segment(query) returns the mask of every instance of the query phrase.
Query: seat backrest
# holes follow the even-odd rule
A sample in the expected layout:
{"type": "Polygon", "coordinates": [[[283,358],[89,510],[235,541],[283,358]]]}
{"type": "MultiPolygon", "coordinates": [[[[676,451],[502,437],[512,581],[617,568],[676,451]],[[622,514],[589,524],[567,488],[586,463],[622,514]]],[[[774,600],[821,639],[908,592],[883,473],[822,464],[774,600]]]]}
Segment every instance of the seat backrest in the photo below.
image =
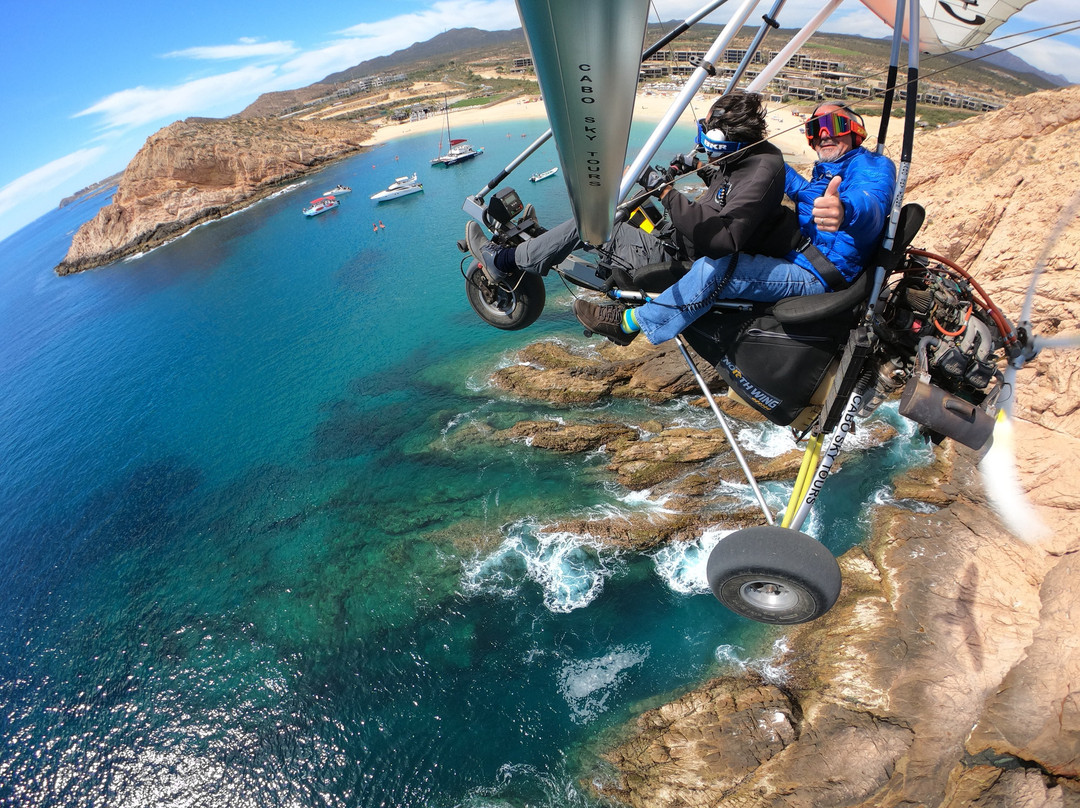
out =
{"type": "MultiPolygon", "coordinates": [[[[772,306],[772,313],[780,322],[792,325],[835,316],[861,309],[872,290],[873,273],[864,270],[847,289],[820,294],[785,298],[772,306]]],[[[925,209],[917,203],[910,203],[903,206],[898,217],[896,234],[893,245],[888,251],[880,246],[875,255],[873,266],[884,266],[887,275],[898,267],[908,246],[915,237],[925,218],[925,209]]]]}

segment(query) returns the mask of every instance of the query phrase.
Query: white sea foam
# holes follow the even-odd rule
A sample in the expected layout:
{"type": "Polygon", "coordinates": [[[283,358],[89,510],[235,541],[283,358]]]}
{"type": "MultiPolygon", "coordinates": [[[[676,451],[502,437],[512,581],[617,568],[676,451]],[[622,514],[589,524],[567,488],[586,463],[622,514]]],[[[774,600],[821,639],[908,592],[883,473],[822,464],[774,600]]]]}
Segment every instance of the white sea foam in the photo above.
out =
{"type": "Polygon", "coordinates": [[[638,491],[626,491],[620,488],[621,494],[616,497],[635,512],[648,512],[662,514],[669,514],[677,512],[665,506],[673,495],[669,494],[657,497],[653,496],[651,489],[646,489],[638,491]]]}
{"type": "Polygon", "coordinates": [[[656,551],[652,556],[657,574],[674,591],[684,594],[705,594],[710,592],[706,576],[708,558],[713,549],[720,540],[731,532],[731,530],[711,529],[705,531],[696,541],[686,542],[673,542],[656,551]]]}
{"type": "Polygon", "coordinates": [[[523,521],[511,526],[499,548],[488,556],[476,559],[465,566],[464,585],[468,590],[499,594],[505,597],[514,597],[528,580],[539,585],[543,592],[544,605],[552,612],[567,613],[588,605],[601,593],[605,581],[618,567],[618,556],[576,534],[565,532],[547,532],[535,524],[523,521]]]}
{"type": "Polygon", "coordinates": [[[789,675],[788,669],[781,661],[789,650],[786,637],[780,637],[773,643],[769,656],[758,658],[749,657],[743,647],[729,644],[721,644],[715,649],[714,654],[717,661],[725,670],[734,673],[753,671],[759,674],[765,681],[775,684],[782,685],[787,682],[789,675]]]}
{"type": "Polygon", "coordinates": [[[915,513],[921,513],[926,514],[935,513],[939,507],[931,503],[910,499],[899,499],[895,497],[895,493],[892,487],[888,485],[883,485],[876,490],[872,499],[872,505],[877,506],[890,505],[906,509],[915,513]]]}
{"type": "Polygon", "coordinates": [[[750,660],[744,656],[745,650],[740,646],[728,644],[721,644],[716,648],[714,653],[717,661],[726,672],[741,673],[746,671],[750,660]]]}
{"type": "Polygon", "coordinates": [[[649,657],[649,645],[632,646],[618,646],[602,656],[584,660],[574,660],[566,662],[557,674],[559,691],[570,707],[572,719],[578,723],[586,723],[603,713],[607,708],[607,702],[629,676],[629,671],[642,663],[649,657]]]}
{"type": "Polygon", "coordinates": [[[788,429],[779,427],[767,422],[742,427],[735,435],[742,449],[762,457],[771,458],[778,457],[799,448],[788,429]]]}

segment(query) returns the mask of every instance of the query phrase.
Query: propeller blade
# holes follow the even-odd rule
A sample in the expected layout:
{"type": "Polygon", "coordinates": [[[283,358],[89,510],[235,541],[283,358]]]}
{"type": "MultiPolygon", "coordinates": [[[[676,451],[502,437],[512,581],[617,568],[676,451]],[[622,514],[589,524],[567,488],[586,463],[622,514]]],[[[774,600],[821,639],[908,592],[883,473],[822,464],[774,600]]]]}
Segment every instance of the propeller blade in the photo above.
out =
{"type": "MultiPolygon", "coordinates": [[[[1050,531],[1027,498],[1020,484],[1015,457],[1015,442],[1013,420],[1003,408],[999,413],[995,426],[992,444],[979,463],[979,469],[988,499],[1004,525],[1015,537],[1028,544],[1036,544],[1050,535],[1050,531]]],[[[1010,407],[1014,398],[1011,394],[1008,403],[1010,407]]]]}
{"type": "Polygon", "coordinates": [[[1040,351],[1044,349],[1071,349],[1080,347],[1080,333],[1060,335],[1052,337],[1045,337],[1037,336],[1035,339],[1036,350],[1040,351]]]}

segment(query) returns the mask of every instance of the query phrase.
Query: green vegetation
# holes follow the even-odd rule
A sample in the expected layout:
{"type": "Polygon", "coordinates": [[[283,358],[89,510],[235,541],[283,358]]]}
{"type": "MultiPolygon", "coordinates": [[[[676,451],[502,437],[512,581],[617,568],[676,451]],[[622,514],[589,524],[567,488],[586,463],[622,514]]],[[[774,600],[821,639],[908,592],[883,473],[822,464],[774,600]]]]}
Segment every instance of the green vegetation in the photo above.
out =
{"type": "MultiPolygon", "coordinates": [[[[467,49],[415,61],[400,67],[406,78],[402,85],[439,84],[455,88],[449,93],[458,99],[452,105],[457,108],[488,104],[524,93],[534,94],[538,90],[534,72],[519,72],[513,68],[514,60],[529,55],[524,40],[516,40],[499,46],[467,49]]],[[[923,89],[959,93],[1004,100],[1054,86],[1033,74],[1013,74],[965,54],[925,57],[920,65],[923,89]]],[[[887,40],[835,34],[817,34],[800,50],[803,54],[841,63],[843,72],[860,74],[872,84],[884,84],[892,44],[887,40]]],[[[349,116],[354,119],[373,120],[397,113],[415,105],[442,105],[443,89],[429,91],[408,100],[387,101],[349,116]]],[[[707,50],[720,30],[716,25],[700,24],[667,47],[669,51],[707,50]]],[[[970,112],[920,104],[919,112],[924,121],[933,126],[969,117],[970,112]]],[[[790,38],[794,31],[782,29],[767,35],[762,51],[766,56],[790,38]]],[[[645,41],[652,42],[670,30],[672,24],[654,24],[649,26],[645,41]]],[[[745,49],[750,43],[754,31],[745,27],[731,46],[745,49]]],[[[868,114],[879,114],[880,106],[875,102],[858,102],[858,109],[868,114]]],[[[367,93],[373,100],[386,93],[385,87],[367,93]]]]}

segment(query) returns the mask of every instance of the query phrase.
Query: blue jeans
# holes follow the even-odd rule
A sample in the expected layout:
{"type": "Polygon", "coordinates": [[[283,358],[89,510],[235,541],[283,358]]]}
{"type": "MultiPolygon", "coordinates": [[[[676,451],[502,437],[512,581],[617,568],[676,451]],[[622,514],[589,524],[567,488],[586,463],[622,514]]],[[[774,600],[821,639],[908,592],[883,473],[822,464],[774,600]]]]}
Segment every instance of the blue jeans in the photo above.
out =
{"type": "Polygon", "coordinates": [[[770,302],[793,296],[823,293],[826,289],[818,277],[811,272],[785,259],[739,253],[734,273],[722,284],[732,256],[726,256],[718,259],[702,258],[695,261],[688,273],[651,301],[635,309],[635,317],[643,332],[653,345],[673,338],[710,309],[713,301],[734,299],[770,302]]]}

